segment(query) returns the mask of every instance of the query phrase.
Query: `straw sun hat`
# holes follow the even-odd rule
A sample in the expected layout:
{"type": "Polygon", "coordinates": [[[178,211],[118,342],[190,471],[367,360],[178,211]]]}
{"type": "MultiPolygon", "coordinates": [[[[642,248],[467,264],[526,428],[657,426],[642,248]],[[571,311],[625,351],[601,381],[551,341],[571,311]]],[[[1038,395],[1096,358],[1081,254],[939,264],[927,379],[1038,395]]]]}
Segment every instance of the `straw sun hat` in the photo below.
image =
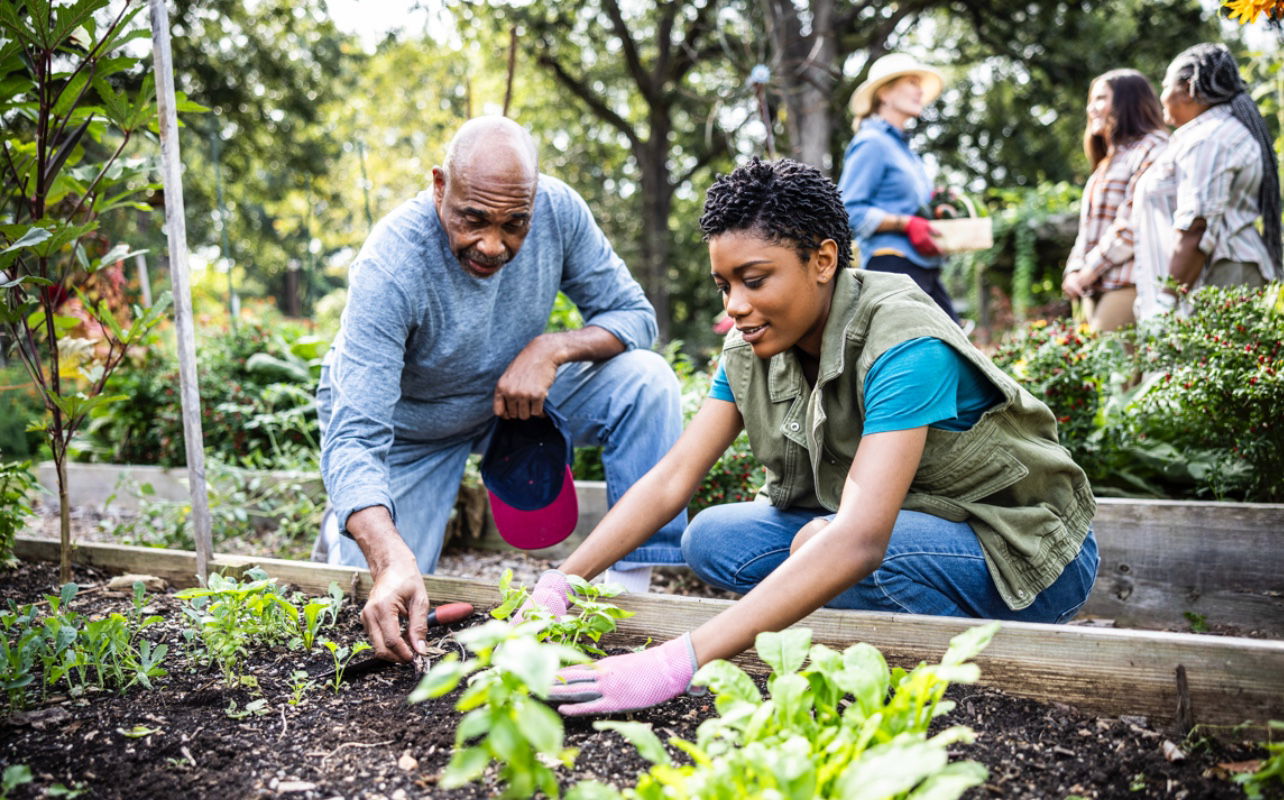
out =
{"type": "Polygon", "coordinates": [[[903,76],[916,75],[920,77],[923,94],[922,103],[925,107],[938,97],[943,87],[943,79],[941,74],[933,68],[922,64],[908,54],[892,53],[881,57],[872,64],[866,79],[852,94],[849,105],[851,110],[857,119],[870,115],[875,92],[881,87],[903,76]]]}

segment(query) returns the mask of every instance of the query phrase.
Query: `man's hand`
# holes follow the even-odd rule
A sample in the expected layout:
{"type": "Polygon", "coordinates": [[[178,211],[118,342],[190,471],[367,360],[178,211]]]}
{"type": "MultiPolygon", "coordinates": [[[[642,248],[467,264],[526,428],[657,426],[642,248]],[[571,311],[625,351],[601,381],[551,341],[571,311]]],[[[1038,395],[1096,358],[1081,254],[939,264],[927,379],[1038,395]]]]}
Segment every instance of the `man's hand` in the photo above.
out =
{"type": "Polygon", "coordinates": [[[562,361],[559,356],[561,350],[556,339],[543,334],[532,340],[518,355],[501,376],[494,393],[493,408],[495,415],[509,419],[525,419],[543,415],[543,405],[562,361]]]}
{"type": "Polygon", "coordinates": [[[386,660],[405,663],[412,660],[414,655],[426,652],[427,619],[430,607],[429,599],[413,556],[408,562],[397,562],[379,572],[361,614],[361,619],[377,656],[386,660]],[[402,623],[403,619],[407,620],[405,630],[402,623]]]}
{"type": "Polygon", "coordinates": [[[1062,288],[1066,295],[1071,298],[1080,298],[1086,295],[1092,283],[1080,269],[1066,274],[1064,278],[1062,288]]]}
{"type": "Polygon", "coordinates": [[[550,702],[557,704],[558,712],[570,716],[612,713],[646,708],[668,700],[687,690],[698,665],[688,633],[661,645],[639,652],[605,658],[591,665],[566,667],[560,670],[550,693],[550,702]]]}
{"type": "Polygon", "coordinates": [[[426,636],[430,603],[415,557],[398,533],[387,509],[382,506],[373,506],[350,514],[347,526],[361,548],[373,575],[374,583],[361,614],[361,619],[376,655],[383,659],[398,662],[410,662],[416,654],[426,652],[426,636]],[[404,632],[402,619],[407,620],[404,632]]]}

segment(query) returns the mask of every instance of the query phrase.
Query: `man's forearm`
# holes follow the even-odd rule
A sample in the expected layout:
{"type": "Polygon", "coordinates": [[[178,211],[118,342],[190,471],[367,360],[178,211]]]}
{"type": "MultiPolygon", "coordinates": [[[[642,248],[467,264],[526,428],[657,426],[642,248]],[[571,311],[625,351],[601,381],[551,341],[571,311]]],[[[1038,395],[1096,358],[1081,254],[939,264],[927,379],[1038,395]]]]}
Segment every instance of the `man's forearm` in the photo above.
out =
{"type": "Polygon", "coordinates": [[[543,334],[535,339],[539,347],[546,348],[550,358],[557,364],[586,361],[590,362],[603,361],[623,352],[627,348],[615,335],[603,328],[592,325],[588,325],[578,330],[543,334]]]}
{"type": "Polygon", "coordinates": [[[392,563],[405,559],[415,562],[414,555],[401,537],[387,508],[381,505],[368,507],[352,513],[347,521],[347,528],[360,548],[373,574],[377,575],[392,563]]]}
{"type": "Polygon", "coordinates": [[[1199,246],[1206,228],[1206,221],[1202,218],[1196,218],[1188,230],[1180,231],[1177,243],[1170,261],[1169,272],[1170,276],[1183,286],[1191,287],[1198,278],[1205,263],[1205,255],[1199,246]]]}

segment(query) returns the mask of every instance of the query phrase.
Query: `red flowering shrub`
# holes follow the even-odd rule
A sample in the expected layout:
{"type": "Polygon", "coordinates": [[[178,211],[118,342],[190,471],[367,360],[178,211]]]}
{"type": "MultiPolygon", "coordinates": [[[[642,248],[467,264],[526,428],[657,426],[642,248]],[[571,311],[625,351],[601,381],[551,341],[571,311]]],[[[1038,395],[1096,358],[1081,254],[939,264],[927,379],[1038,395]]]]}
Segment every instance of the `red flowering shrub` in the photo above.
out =
{"type": "Polygon", "coordinates": [[[1185,318],[1168,318],[1139,337],[1138,358],[1150,378],[1135,402],[1141,436],[1163,440],[1182,452],[1207,451],[1201,482],[1206,491],[1218,497],[1277,502],[1284,498],[1284,286],[1278,283],[1262,288],[1205,289],[1190,297],[1191,313],[1185,318]]]}

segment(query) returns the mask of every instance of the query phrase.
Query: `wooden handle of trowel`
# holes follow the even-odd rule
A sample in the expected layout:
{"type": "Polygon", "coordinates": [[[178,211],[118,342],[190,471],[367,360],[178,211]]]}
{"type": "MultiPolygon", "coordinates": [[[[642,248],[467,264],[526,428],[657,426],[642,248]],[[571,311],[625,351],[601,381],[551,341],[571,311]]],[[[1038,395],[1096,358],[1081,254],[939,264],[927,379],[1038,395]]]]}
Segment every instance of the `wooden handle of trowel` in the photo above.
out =
{"type": "Polygon", "coordinates": [[[473,614],[475,610],[471,603],[457,602],[437,606],[428,613],[428,623],[430,627],[436,625],[447,625],[464,619],[473,614]]]}

